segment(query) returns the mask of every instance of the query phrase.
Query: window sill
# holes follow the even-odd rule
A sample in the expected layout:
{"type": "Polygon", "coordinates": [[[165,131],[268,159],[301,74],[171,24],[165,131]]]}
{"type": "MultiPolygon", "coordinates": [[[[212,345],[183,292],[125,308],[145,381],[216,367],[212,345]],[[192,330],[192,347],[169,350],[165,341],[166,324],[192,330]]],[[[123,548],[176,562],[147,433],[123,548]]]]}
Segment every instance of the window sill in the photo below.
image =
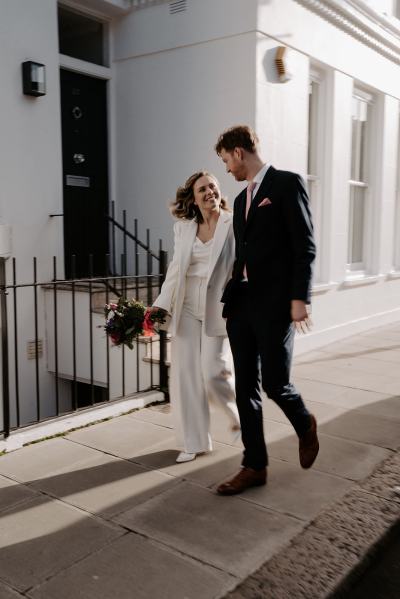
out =
{"type": "Polygon", "coordinates": [[[320,282],[322,283],[317,283],[313,285],[311,293],[313,296],[325,293],[337,287],[339,283],[335,282],[320,282]]]}
{"type": "Polygon", "coordinates": [[[340,287],[344,288],[348,288],[366,285],[372,284],[376,283],[383,278],[382,275],[361,275],[353,276],[349,275],[347,279],[341,283],[340,287]]]}

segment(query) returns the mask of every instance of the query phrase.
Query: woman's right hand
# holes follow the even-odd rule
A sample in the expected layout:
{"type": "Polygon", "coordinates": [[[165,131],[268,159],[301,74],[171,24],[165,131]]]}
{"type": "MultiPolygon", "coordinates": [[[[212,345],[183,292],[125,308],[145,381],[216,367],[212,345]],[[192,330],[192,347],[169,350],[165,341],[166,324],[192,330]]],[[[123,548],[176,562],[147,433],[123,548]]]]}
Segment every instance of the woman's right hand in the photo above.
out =
{"type": "Polygon", "coordinates": [[[148,311],[152,314],[156,312],[160,312],[165,316],[169,315],[168,314],[168,311],[164,309],[157,306],[151,306],[147,308],[147,312],[148,311]]]}

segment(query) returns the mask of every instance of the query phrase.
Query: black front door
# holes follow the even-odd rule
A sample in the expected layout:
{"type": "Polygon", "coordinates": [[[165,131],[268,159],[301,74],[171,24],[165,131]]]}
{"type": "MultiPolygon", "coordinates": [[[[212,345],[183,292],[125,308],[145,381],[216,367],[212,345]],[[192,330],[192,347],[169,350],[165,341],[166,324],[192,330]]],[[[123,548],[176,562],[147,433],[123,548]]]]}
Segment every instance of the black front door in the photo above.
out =
{"type": "Polygon", "coordinates": [[[64,241],[65,269],[66,278],[90,276],[90,258],[92,254],[93,274],[97,276],[104,274],[108,249],[108,226],[106,218],[108,204],[107,114],[106,81],[61,69],[61,103],[62,125],[64,241]],[[73,270],[73,254],[75,258],[75,274],[73,270]]]}

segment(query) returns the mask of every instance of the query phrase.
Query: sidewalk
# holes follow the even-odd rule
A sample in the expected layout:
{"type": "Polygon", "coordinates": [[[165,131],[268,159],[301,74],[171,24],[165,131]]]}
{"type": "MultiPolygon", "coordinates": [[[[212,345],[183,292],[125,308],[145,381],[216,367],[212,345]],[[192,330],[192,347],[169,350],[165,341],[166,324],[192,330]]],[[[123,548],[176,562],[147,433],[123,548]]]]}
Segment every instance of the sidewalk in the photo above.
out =
{"type": "Polygon", "coordinates": [[[186,464],[175,464],[176,451],[168,404],[144,409],[0,456],[0,598],[73,599],[212,599],[225,596],[256,599],[325,598],[400,514],[400,497],[392,494],[393,484],[400,484],[400,330],[399,324],[373,330],[297,358],[293,371],[295,382],[318,421],[321,450],[313,469],[303,472],[298,463],[298,442],[287,420],[269,399],[264,402],[265,428],[270,457],[268,485],[234,497],[221,497],[215,494],[215,485],[237,471],[241,454],[241,441],[234,442],[225,417],[218,410],[212,410],[214,452],[186,464]],[[317,581],[321,567],[326,578],[317,581]]]}

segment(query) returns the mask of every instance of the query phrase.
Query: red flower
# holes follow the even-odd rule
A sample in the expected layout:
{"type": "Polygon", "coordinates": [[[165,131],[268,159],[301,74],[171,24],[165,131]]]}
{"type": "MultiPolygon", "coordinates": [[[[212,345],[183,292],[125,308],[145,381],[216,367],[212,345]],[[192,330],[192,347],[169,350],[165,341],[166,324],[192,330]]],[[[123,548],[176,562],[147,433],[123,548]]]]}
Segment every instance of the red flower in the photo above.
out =
{"type": "Polygon", "coordinates": [[[112,333],[111,332],[110,337],[111,339],[114,344],[118,344],[120,341],[120,334],[116,332],[112,333]]]}
{"type": "Polygon", "coordinates": [[[146,337],[155,335],[154,334],[154,323],[152,319],[151,318],[151,311],[147,310],[144,318],[143,325],[143,335],[146,337]]]}

